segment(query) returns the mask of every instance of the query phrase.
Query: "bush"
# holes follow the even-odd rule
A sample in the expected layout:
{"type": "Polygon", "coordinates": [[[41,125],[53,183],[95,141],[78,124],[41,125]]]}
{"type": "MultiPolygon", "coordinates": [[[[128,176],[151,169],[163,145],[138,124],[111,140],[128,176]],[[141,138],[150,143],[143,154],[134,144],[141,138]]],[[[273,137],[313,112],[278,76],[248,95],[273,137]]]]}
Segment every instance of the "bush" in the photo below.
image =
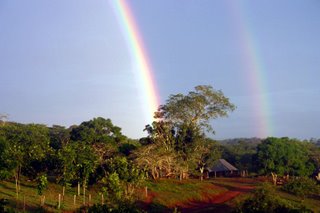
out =
{"type": "Polygon", "coordinates": [[[296,206],[289,202],[283,199],[276,195],[275,187],[269,184],[264,184],[263,186],[255,191],[253,196],[244,201],[239,207],[237,211],[238,212],[253,213],[257,213],[257,212],[261,213],[282,212],[280,213],[293,212],[313,212],[304,206],[296,206]]]}
{"type": "Polygon", "coordinates": [[[303,198],[320,193],[319,186],[318,187],[316,181],[313,180],[307,177],[301,177],[297,178],[291,179],[282,187],[283,190],[301,197],[303,198]]]}

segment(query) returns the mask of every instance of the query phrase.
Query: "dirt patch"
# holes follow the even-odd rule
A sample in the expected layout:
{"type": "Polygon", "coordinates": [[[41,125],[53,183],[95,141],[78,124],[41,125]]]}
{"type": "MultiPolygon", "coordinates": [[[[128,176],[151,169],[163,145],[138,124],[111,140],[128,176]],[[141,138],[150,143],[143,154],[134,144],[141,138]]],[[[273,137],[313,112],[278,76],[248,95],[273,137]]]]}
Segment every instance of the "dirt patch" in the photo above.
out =
{"type": "MultiPolygon", "coordinates": [[[[172,212],[176,208],[183,213],[186,212],[232,212],[235,206],[235,202],[233,199],[246,194],[253,190],[259,181],[254,179],[234,178],[224,178],[211,181],[210,184],[206,184],[205,188],[202,190],[201,197],[194,198],[187,200],[182,200],[178,202],[172,202],[165,204],[158,204],[155,202],[155,198],[160,195],[150,190],[148,193],[148,197],[144,197],[142,200],[143,204],[141,206],[145,210],[152,212],[172,212]],[[221,193],[214,194],[218,192],[221,193]]],[[[180,182],[177,184],[181,184],[180,182]]]]}
{"type": "MultiPolygon", "coordinates": [[[[182,212],[230,212],[232,211],[232,207],[226,204],[229,201],[242,194],[243,194],[247,193],[251,191],[256,187],[252,186],[248,186],[244,185],[244,186],[239,185],[239,186],[232,187],[232,190],[229,190],[225,192],[223,192],[217,195],[209,196],[206,194],[203,195],[203,199],[199,200],[190,200],[189,202],[185,203],[177,203],[176,206],[182,212]]],[[[217,185],[214,187],[223,187],[218,185],[217,185]]]]}

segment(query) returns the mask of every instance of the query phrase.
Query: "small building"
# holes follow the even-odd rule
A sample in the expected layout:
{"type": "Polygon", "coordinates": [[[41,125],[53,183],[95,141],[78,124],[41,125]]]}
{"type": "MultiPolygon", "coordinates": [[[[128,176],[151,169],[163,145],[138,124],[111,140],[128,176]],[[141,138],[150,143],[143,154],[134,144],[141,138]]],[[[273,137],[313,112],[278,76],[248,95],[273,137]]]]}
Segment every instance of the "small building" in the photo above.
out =
{"type": "Polygon", "coordinates": [[[213,165],[211,168],[208,168],[209,175],[210,177],[225,176],[238,176],[239,174],[239,170],[224,159],[218,159],[213,165]]]}

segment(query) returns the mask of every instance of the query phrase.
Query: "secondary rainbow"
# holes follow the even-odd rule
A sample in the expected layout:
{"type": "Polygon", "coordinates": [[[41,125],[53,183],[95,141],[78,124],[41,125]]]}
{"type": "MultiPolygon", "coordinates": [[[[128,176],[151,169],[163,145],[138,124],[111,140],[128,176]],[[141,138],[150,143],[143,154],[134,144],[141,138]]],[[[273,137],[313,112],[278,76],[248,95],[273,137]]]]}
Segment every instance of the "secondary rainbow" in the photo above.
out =
{"type": "Polygon", "coordinates": [[[131,54],[132,60],[137,68],[137,73],[139,81],[142,85],[140,89],[143,94],[144,100],[144,104],[146,112],[146,117],[147,122],[153,121],[153,116],[159,105],[159,98],[157,90],[152,67],[145,47],[142,39],[141,34],[135,20],[128,3],[124,0],[110,0],[110,4],[111,4],[114,10],[124,34],[131,54]]]}
{"type": "Polygon", "coordinates": [[[264,65],[259,53],[259,45],[254,35],[254,30],[250,27],[249,22],[246,18],[244,5],[240,5],[238,1],[229,1],[229,6],[233,20],[234,26],[236,29],[236,33],[239,39],[239,45],[243,52],[242,56],[242,60],[246,73],[246,78],[248,79],[248,83],[249,89],[251,93],[251,97],[252,105],[251,103],[252,110],[254,114],[253,126],[255,126],[257,132],[257,136],[263,138],[269,136],[271,136],[273,132],[272,127],[272,123],[270,113],[271,112],[270,101],[268,100],[267,87],[267,83],[266,70],[264,69],[264,65]]]}

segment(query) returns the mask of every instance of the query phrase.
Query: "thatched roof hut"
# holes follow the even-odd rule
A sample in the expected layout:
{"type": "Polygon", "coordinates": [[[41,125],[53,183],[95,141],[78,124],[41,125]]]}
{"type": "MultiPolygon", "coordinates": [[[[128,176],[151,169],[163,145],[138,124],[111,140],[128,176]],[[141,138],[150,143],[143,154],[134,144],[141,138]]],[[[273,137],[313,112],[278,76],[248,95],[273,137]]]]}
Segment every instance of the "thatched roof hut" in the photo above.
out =
{"type": "Polygon", "coordinates": [[[233,174],[238,174],[238,169],[232,165],[224,159],[218,159],[213,165],[211,168],[208,168],[209,173],[214,173],[214,176],[221,175],[225,176],[229,176],[233,174]]]}

